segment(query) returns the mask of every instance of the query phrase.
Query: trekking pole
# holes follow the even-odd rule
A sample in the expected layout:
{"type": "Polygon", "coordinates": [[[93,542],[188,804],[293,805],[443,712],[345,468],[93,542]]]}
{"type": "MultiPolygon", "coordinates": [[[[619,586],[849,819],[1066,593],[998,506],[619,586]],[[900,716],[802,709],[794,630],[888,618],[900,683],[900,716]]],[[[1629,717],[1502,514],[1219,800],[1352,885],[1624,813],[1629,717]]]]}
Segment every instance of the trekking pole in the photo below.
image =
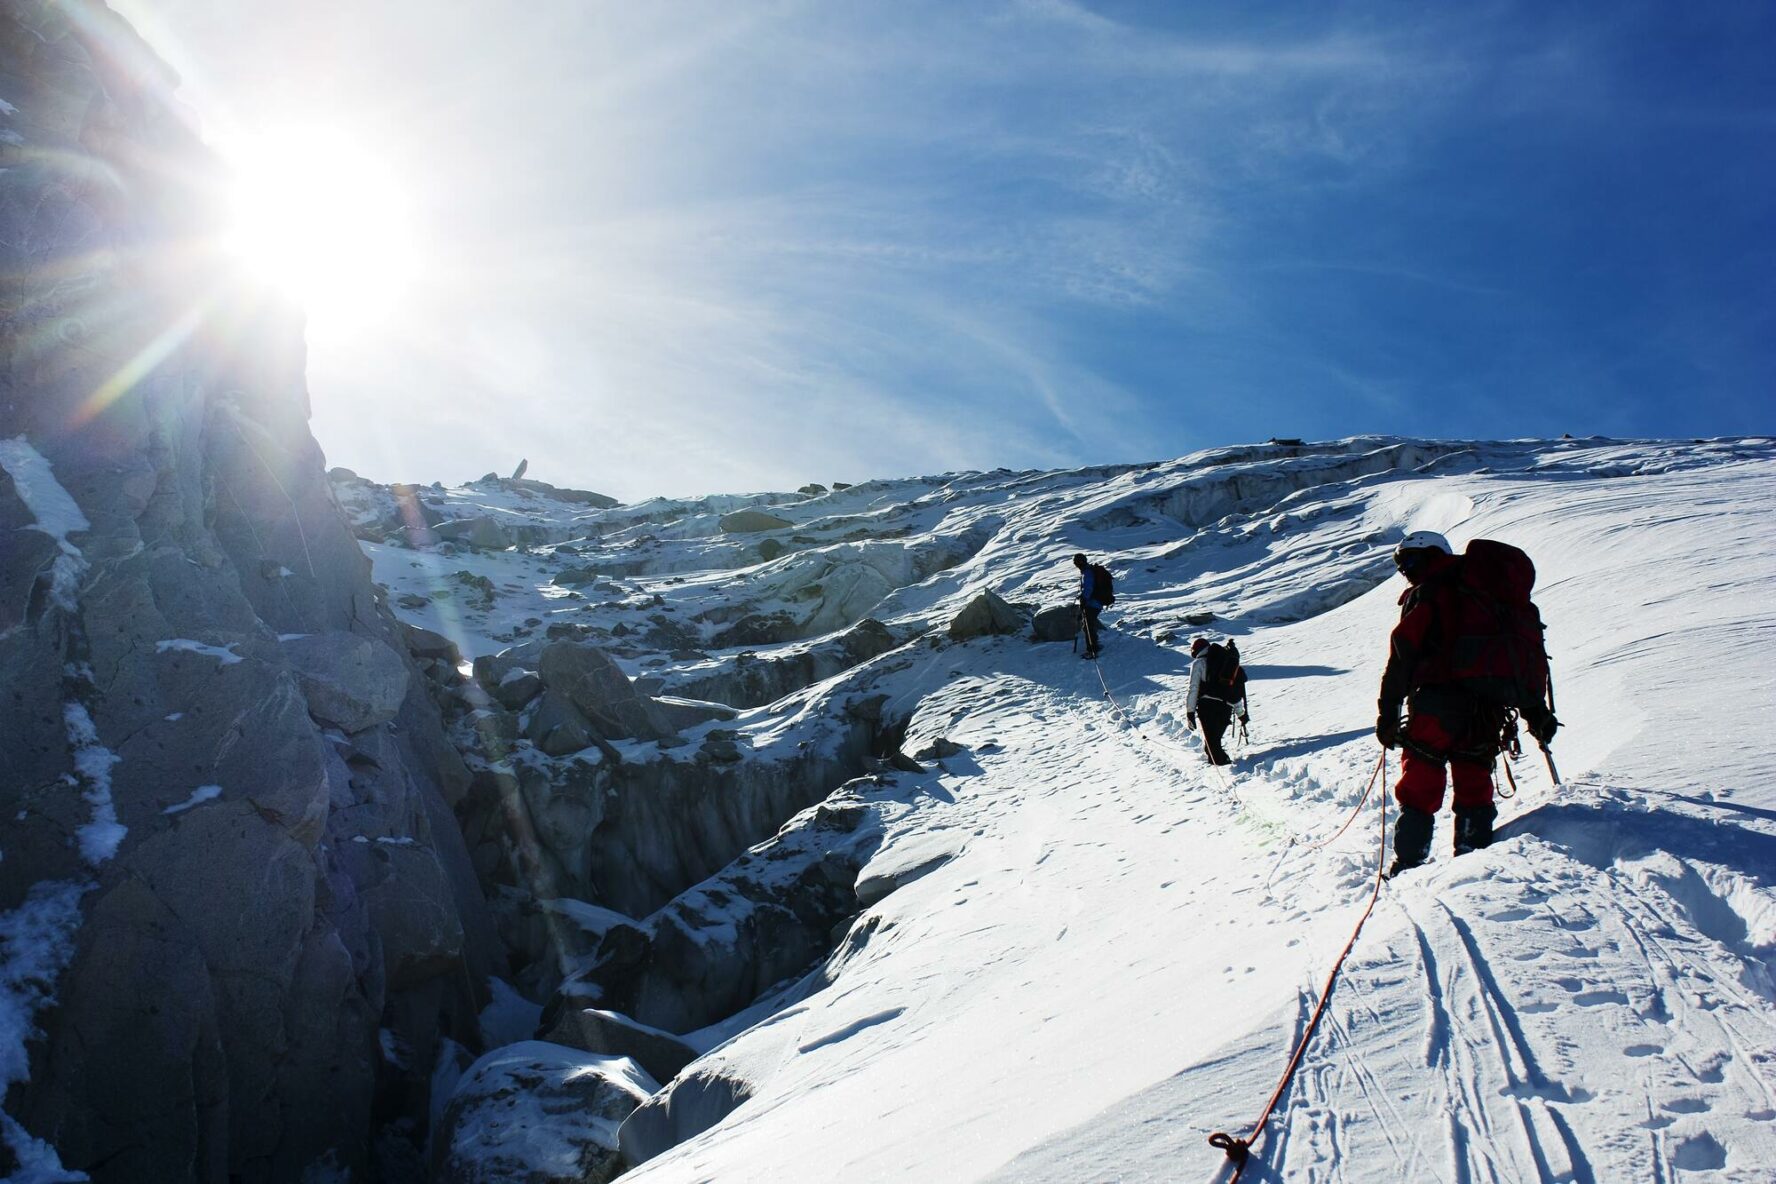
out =
{"type": "Polygon", "coordinates": [[[1077,655],[1079,635],[1084,623],[1084,609],[1082,604],[1076,615],[1076,625],[1075,632],[1073,636],[1073,652],[1077,655]]]}

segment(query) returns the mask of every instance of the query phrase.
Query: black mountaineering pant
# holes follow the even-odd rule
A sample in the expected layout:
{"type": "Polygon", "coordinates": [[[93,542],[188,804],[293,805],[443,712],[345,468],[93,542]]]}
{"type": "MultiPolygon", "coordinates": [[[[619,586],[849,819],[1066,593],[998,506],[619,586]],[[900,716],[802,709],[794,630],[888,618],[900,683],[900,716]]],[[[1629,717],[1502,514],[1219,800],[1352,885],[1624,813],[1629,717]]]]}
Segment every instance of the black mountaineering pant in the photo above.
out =
{"type": "Polygon", "coordinates": [[[1082,601],[1080,607],[1082,623],[1086,646],[1087,655],[1096,654],[1099,650],[1099,615],[1102,609],[1094,603],[1082,601]]]}
{"type": "Polygon", "coordinates": [[[1197,713],[1211,765],[1224,765],[1232,763],[1223,746],[1222,740],[1232,721],[1232,706],[1221,700],[1199,695],[1197,713]]]}

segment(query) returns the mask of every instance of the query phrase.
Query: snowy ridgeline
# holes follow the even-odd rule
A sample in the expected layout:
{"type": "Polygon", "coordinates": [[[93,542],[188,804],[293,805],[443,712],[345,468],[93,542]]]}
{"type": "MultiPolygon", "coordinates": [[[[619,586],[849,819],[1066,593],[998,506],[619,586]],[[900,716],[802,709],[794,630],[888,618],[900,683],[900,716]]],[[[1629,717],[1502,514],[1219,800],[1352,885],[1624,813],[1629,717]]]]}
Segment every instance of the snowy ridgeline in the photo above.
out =
{"type": "MultiPolygon", "coordinates": [[[[768,761],[818,737],[833,686],[881,696],[885,718],[905,719],[904,760],[804,813],[751,855],[635,922],[656,944],[675,933],[682,965],[729,968],[777,868],[838,867],[857,897],[824,962],[708,1027],[639,1023],[696,1060],[655,1073],[534,1042],[491,1053],[460,1079],[452,1120],[461,1179],[491,1139],[502,1167],[616,1139],[615,1109],[562,1128],[549,1100],[594,1073],[631,1098],[666,1085],[621,1128],[636,1180],[1208,1180],[1221,1162],[1205,1135],[1248,1132],[1371,888],[1382,833],[1377,794],[1341,835],[1380,756],[1369,729],[1398,590],[1387,552],[1406,528],[1509,540],[1533,554],[1559,694],[1561,789],[1536,759],[1519,761],[1493,849],[1452,860],[1445,813],[1431,865],[1386,885],[1293,1086],[1256,1148],[1268,1180],[1770,1180],[1776,1144],[1776,758],[1768,739],[1776,687],[1762,641],[1776,639],[1775,448],[1769,441],[1443,444],[1365,438],[1324,446],[1229,449],[1162,464],[1064,473],[968,474],[758,497],[599,508],[514,481],[396,492],[350,479],[336,484],[400,613],[480,658],[537,637],[595,642],[649,693],[734,703],[732,761],[768,761]],[[1119,578],[1101,664],[1017,635],[953,641],[945,627],[984,588],[1026,613],[1067,600],[1075,550],[1106,561],[1119,578]],[[1212,778],[1182,720],[1186,640],[1198,626],[1237,637],[1251,676],[1253,723],[1230,786],[1212,778]],[[896,648],[836,674],[809,656],[868,615],[896,648]],[[493,1141],[479,1099],[502,1099],[499,1066],[524,1065],[544,1091],[493,1141]]],[[[619,1001],[609,978],[583,988],[610,1024],[690,1011],[645,976],[619,1001]]],[[[557,927],[605,936],[632,922],[595,905],[560,902],[557,927]]],[[[626,761],[670,759],[665,746],[628,742],[626,761]]]]}

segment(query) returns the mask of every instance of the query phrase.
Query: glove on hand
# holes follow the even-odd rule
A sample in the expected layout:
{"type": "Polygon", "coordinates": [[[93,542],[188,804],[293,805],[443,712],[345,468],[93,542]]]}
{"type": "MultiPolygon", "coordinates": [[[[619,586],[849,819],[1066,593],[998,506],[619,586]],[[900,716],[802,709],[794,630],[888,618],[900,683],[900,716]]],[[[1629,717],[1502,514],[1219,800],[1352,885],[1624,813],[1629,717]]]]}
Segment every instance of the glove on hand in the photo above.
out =
{"type": "Polygon", "coordinates": [[[1194,712],[1188,712],[1186,718],[1188,727],[1194,730],[1196,726],[1196,716],[1194,712]]]}
{"type": "Polygon", "coordinates": [[[1385,749],[1393,749],[1398,741],[1400,704],[1381,703],[1375,730],[1375,736],[1385,749]]]}
{"type": "Polygon", "coordinates": [[[1552,741],[1556,731],[1561,725],[1553,713],[1545,708],[1540,708],[1531,716],[1525,716],[1526,728],[1539,744],[1545,746],[1552,741]]]}

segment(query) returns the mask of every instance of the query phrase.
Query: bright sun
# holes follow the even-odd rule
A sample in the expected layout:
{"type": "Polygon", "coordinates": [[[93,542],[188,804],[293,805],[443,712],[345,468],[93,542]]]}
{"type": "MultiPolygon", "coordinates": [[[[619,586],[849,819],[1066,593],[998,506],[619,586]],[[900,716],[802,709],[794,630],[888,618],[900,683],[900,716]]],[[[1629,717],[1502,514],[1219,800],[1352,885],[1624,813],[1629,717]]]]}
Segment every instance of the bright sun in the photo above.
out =
{"type": "Polygon", "coordinates": [[[304,305],[311,332],[346,336],[377,324],[393,312],[418,271],[411,210],[392,171],[336,129],[300,128],[262,134],[222,148],[231,174],[224,246],[252,273],[304,305]]]}

